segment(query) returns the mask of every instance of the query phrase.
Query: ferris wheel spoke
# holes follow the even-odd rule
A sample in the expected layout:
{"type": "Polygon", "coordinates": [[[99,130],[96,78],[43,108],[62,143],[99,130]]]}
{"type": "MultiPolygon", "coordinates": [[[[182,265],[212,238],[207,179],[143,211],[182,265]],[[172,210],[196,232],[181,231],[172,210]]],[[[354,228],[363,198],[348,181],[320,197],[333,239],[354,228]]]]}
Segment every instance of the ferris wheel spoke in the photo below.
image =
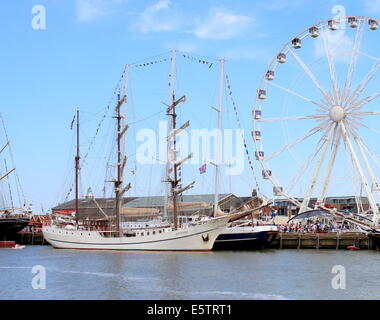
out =
{"type": "Polygon", "coordinates": [[[371,80],[373,78],[380,67],[380,59],[374,63],[369,71],[353,92],[351,96],[347,99],[345,104],[344,107],[348,109],[351,109],[350,104],[354,103],[358,98],[363,91],[371,80]]]}
{"type": "Polygon", "coordinates": [[[361,44],[364,28],[364,23],[360,21],[357,30],[355,37],[355,39],[352,52],[348,71],[345,84],[343,90],[343,98],[345,103],[349,97],[349,93],[351,89],[352,80],[354,72],[356,67],[357,59],[359,51],[361,44]]]}
{"type": "Polygon", "coordinates": [[[376,164],[379,169],[380,169],[380,161],[369,146],[360,138],[360,135],[359,138],[360,139],[362,144],[371,158],[376,164]]]}
{"type": "Polygon", "coordinates": [[[380,58],[376,57],[375,57],[364,52],[359,50],[358,53],[359,54],[366,57],[371,59],[375,61],[376,61],[380,60],[380,58]]]}
{"type": "Polygon", "coordinates": [[[317,206],[323,203],[330,183],[332,171],[336,160],[336,156],[341,142],[341,134],[339,130],[337,125],[335,125],[334,130],[332,142],[332,153],[330,158],[328,164],[325,176],[323,180],[321,190],[316,203],[317,206]]]}
{"type": "Polygon", "coordinates": [[[376,115],[380,114],[380,111],[369,111],[367,112],[352,112],[347,114],[350,115],[357,116],[368,115],[376,115]]]}
{"type": "Polygon", "coordinates": [[[341,132],[347,148],[348,149],[355,166],[359,175],[361,181],[365,189],[369,203],[373,213],[374,213],[374,222],[379,212],[379,210],[374,199],[370,189],[366,178],[361,167],[360,163],[351,143],[344,121],[341,121],[340,124],[341,132]]]}
{"type": "Polygon", "coordinates": [[[266,122],[285,121],[291,120],[295,120],[314,119],[322,119],[328,117],[328,115],[326,114],[314,114],[316,115],[303,116],[287,117],[269,118],[263,118],[257,121],[266,122]]]}
{"type": "Polygon", "coordinates": [[[316,86],[320,91],[326,99],[327,103],[328,101],[330,105],[331,103],[332,105],[332,101],[331,97],[322,86],[317,79],[313,73],[308,67],[297,53],[288,46],[289,51],[294,57],[305,72],[316,86]]]}
{"type": "Polygon", "coordinates": [[[351,121],[360,126],[365,128],[378,134],[380,134],[380,130],[375,129],[364,124],[357,120],[351,118],[350,121],[351,121]]]}
{"type": "Polygon", "coordinates": [[[327,111],[329,111],[329,109],[328,107],[324,105],[314,101],[294,91],[284,87],[277,84],[272,81],[268,81],[269,84],[280,89],[285,91],[306,101],[316,105],[321,108],[327,111]]]}
{"type": "Polygon", "coordinates": [[[311,162],[312,162],[319,152],[319,150],[315,151],[316,150],[312,150],[312,151],[305,160],[301,166],[297,171],[296,175],[294,175],[290,182],[285,189],[287,193],[290,193],[291,191],[299,181],[301,178],[306,172],[311,162]]]}
{"type": "Polygon", "coordinates": [[[333,56],[330,46],[328,36],[328,32],[324,31],[321,33],[322,37],[325,51],[329,67],[332,86],[332,98],[335,103],[336,104],[340,103],[339,101],[339,97],[338,93],[339,89],[338,88],[338,84],[333,56]]]}
{"type": "Polygon", "coordinates": [[[380,96],[380,90],[367,97],[352,105],[351,107],[347,108],[346,112],[352,110],[356,110],[361,108],[366,104],[376,99],[380,96]]]}
{"type": "Polygon", "coordinates": [[[323,126],[322,124],[315,127],[310,130],[304,135],[294,140],[286,145],[280,149],[274,152],[264,159],[267,161],[268,161],[279,155],[285,151],[291,148],[305,140],[321,130],[322,130],[323,126]]]}
{"type": "MultiPolygon", "coordinates": [[[[320,139],[317,145],[317,148],[312,150],[311,152],[305,160],[297,172],[297,173],[292,179],[286,188],[287,192],[289,193],[294,187],[305,173],[312,162],[316,157],[320,151],[321,147],[320,143],[324,141],[323,139],[320,139]]],[[[326,133],[329,129],[329,127],[326,128],[328,129],[324,128],[327,130],[323,136],[324,137],[326,133]]]]}
{"type": "Polygon", "coordinates": [[[327,138],[323,139],[320,156],[316,166],[314,169],[311,181],[310,182],[304,197],[302,203],[300,210],[300,213],[304,212],[307,208],[308,208],[310,199],[313,191],[316,185],[317,181],[323,162],[325,158],[331,136],[336,126],[335,122],[328,131],[327,138]]]}

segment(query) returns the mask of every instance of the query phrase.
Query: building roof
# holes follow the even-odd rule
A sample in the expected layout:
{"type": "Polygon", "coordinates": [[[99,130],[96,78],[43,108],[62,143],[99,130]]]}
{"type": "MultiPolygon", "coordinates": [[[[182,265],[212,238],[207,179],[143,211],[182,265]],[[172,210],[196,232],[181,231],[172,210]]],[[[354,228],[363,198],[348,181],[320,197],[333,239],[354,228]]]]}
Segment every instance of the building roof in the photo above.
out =
{"type": "MultiPolygon", "coordinates": [[[[86,198],[79,200],[79,215],[80,219],[100,219],[105,217],[99,208],[100,206],[106,215],[111,217],[115,215],[115,198],[96,198],[95,200],[86,198]]],[[[164,206],[165,196],[145,196],[143,197],[127,197],[122,199],[121,207],[124,208],[155,208],[162,209],[164,206]]],[[[205,194],[201,195],[183,195],[179,197],[179,203],[182,201],[188,203],[188,202],[210,204],[210,209],[204,206],[191,209],[183,208],[182,212],[186,212],[190,213],[196,211],[200,211],[204,214],[211,210],[214,202],[214,194],[205,194]]],[[[249,197],[240,198],[232,194],[220,194],[218,198],[220,208],[225,211],[242,205],[249,197]]],[[[75,200],[72,200],[65,203],[60,204],[51,209],[54,211],[65,210],[75,210],[75,200]]]]}
{"type": "Polygon", "coordinates": [[[48,215],[40,215],[34,214],[36,215],[32,215],[29,222],[29,225],[41,225],[45,224],[46,225],[50,224],[51,221],[51,217],[48,215]]]}
{"type": "MultiPolygon", "coordinates": [[[[114,208],[115,200],[115,198],[96,198],[96,201],[101,208],[106,209],[110,209],[114,208]]],[[[68,202],[62,203],[52,208],[52,210],[75,210],[75,199],[69,201],[68,202]]],[[[83,198],[79,199],[79,208],[98,208],[98,207],[93,199],[92,199],[83,198]]],[[[135,197],[127,197],[122,199],[121,205],[124,206],[129,202],[137,198],[135,197]]]]}
{"type": "MultiPolygon", "coordinates": [[[[163,196],[147,196],[145,197],[139,197],[127,202],[125,206],[130,207],[164,207],[165,197],[163,196]]],[[[179,201],[190,202],[199,202],[214,203],[214,194],[204,194],[202,195],[183,195],[178,197],[179,201]]],[[[217,200],[221,201],[231,195],[229,194],[220,194],[217,200]]]]}

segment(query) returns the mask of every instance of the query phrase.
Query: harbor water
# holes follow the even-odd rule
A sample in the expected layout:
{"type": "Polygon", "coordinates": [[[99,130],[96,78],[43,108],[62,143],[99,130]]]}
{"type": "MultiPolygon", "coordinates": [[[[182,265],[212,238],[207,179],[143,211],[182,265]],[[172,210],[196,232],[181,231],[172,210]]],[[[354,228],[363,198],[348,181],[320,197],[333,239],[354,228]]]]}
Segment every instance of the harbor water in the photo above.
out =
{"type": "Polygon", "coordinates": [[[192,300],[223,299],[236,300],[289,299],[376,299],[380,297],[380,253],[372,250],[348,251],[344,250],[268,249],[257,251],[218,251],[205,253],[93,251],[60,250],[47,246],[27,246],[22,250],[0,249],[0,299],[62,299],[66,300],[87,299],[97,299],[192,300]],[[340,286],[336,287],[336,276],[343,276],[340,286]]]}

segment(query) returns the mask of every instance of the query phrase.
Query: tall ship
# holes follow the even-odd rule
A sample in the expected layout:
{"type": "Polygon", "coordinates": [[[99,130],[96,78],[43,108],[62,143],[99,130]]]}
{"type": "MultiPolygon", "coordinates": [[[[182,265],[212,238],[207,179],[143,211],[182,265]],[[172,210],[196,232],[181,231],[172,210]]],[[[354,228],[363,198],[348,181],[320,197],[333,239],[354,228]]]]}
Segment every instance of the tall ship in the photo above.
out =
{"type": "Polygon", "coordinates": [[[21,185],[20,180],[17,174],[16,168],[14,165],[13,156],[10,143],[3,118],[0,114],[2,125],[3,133],[1,136],[0,163],[0,241],[7,241],[14,240],[16,236],[16,233],[22,230],[28,225],[32,207],[26,208],[21,185]],[[18,199],[19,203],[16,205],[15,193],[18,193],[18,199]]]}
{"type": "MultiPolygon", "coordinates": [[[[100,220],[80,219],[79,190],[80,148],[79,134],[80,132],[79,109],[76,115],[77,139],[77,150],[75,158],[75,170],[76,174],[75,189],[75,214],[72,220],[68,219],[53,219],[50,225],[43,226],[43,234],[45,238],[53,247],[63,249],[127,250],[162,251],[210,251],[213,247],[215,240],[226,227],[231,217],[230,215],[215,216],[207,218],[185,222],[179,217],[179,204],[181,195],[186,191],[194,187],[195,180],[186,186],[182,186],[182,177],[180,173],[181,165],[191,158],[192,154],[180,159],[178,157],[177,142],[177,136],[190,125],[189,121],[180,126],[177,125],[177,110],[181,103],[186,102],[186,96],[176,97],[174,91],[174,77],[176,58],[176,51],[172,51],[171,60],[170,91],[170,104],[166,105],[166,114],[168,118],[167,143],[167,149],[168,159],[166,167],[166,176],[163,182],[166,186],[165,203],[165,215],[168,219],[163,223],[153,226],[147,226],[139,228],[122,228],[121,221],[121,205],[123,196],[131,187],[131,183],[124,184],[124,172],[128,158],[124,154],[125,134],[129,128],[126,123],[127,85],[122,98],[119,93],[114,114],[117,134],[116,145],[116,177],[112,179],[114,195],[114,215],[108,215],[99,207],[105,218],[100,220]]],[[[127,64],[123,77],[128,81],[129,66],[127,64]]]]}

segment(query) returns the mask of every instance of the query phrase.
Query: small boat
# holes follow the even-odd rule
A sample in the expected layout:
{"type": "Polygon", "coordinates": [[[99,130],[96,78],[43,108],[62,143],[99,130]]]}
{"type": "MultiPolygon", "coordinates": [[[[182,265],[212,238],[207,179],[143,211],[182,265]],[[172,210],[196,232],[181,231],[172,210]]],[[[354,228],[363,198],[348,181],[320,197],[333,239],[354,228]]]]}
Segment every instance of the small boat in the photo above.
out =
{"type": "Polygon", "coordinates": [[[21,250],[25,248],[25,245],[23,245],[15,244],[15,246],[11,249],[21,250]]]}
{"type": "Polygon", "coordinates": [[[360,248],[354,245],[350,246],[348,246],[347,245],[346,250],[354,251],[355,250],[360,250],[360,248]]]}
{"type": "Polygon", "coordinates": [[[276,239],[278,232],[278,227],[274,225],[248,225],[251,223],[244,223],[242,224],[228,227],[225,231],[220,234],[216,240],[213,249],[217,250],[220,249],[231,249],[235,250],[242,249],[260,249],[266,246],[276,239]]]}

